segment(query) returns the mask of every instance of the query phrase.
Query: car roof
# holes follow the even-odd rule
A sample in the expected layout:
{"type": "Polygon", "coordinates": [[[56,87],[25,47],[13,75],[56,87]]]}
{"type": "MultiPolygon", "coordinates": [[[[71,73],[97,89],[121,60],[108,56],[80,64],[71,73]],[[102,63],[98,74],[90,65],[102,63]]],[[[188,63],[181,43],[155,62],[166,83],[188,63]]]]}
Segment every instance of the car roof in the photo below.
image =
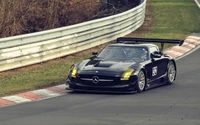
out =
{"type": "Polygon", "coordinates": [[[135,44],[131,44],[125,43],[127,44],[123,43],[113,43],[115,44],[111,44],[107,46],[121,46],[134,47],[148,47],[146,48],[153,47],[159,47],[157,45],[149,43],[143,43],[135,44]]]}

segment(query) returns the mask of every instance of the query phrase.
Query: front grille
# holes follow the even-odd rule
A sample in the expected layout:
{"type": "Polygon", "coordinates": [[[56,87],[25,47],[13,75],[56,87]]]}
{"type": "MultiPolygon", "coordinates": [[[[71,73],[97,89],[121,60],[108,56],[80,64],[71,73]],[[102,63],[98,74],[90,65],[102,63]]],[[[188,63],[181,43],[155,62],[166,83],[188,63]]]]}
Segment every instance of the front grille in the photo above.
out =
{"type": "Polygon", "coordinates": [[[95,76],[97,76],[101,79],[115,79],[116,77],[109,76],[99,75],[79,75],[80,78],[90,78],[91,79],[95,76]]]}
{"type": "Polygon", "coordinates": [[[104,87],[109,86],[120,85],[120,78],[108,76],[96,75],[79,75],[79,83],[84,85],[91,86],[96,86],[94,87],[101,86],[106,86],[104,87]],[[94,76],[97,77],[98,77],[98,83],[95,83],[93,80],[94,76]]]}

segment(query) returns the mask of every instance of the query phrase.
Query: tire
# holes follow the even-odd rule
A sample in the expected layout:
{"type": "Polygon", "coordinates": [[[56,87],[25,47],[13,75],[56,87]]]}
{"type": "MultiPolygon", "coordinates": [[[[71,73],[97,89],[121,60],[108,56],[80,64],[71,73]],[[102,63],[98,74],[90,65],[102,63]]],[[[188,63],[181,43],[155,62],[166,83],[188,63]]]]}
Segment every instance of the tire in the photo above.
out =
{"type": "Polygon", "coordinates": [[[143,70],[141,70],[138,74],[138,80],[136,88],[138,93],[139,93],[145,90],[146,84],[146,77],[143,70]]]}
{"type": "Polygon", "coordinates": [[[168,64],[167,69],[167,82],[168,84],[172,84],[174,81],[175,80],[177,71],[176,70],[175,65],[171,60],[168,64]]]}

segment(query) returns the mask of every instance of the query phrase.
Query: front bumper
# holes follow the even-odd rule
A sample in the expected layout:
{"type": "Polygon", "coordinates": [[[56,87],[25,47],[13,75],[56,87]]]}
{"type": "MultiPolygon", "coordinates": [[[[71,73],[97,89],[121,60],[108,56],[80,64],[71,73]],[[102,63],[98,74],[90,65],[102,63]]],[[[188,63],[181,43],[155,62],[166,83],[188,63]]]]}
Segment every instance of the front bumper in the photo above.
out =
{"type": "Polygon", "coordinates": [[[80,82],[71,80],[72,79],[68,78],[66,84],[69,85],[69,89],[74,91],[89,92],[96,92],[100,93],[98,92],[109,93],[134,93],[136,90],[135,91],[137,80],[131,81],[119,81],[121,82],[117,81],[114,85],[113,83],[111,84],[108,83],[107,85],[99,83],[98,85],[96,84],[90,83],[84,84],[80,82]]]}

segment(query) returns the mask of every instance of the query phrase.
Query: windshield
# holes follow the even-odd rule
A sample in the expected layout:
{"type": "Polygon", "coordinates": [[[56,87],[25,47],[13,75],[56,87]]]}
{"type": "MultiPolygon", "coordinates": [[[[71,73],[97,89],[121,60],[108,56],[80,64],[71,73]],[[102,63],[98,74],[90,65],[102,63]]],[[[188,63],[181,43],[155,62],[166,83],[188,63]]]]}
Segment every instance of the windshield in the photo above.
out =
{"type": "Polygon", "coordinates": [[[97,56],[104,59],[113,60],[132,60],[136,61],[140,60],[140,61],[144,60],[143,61],[148,59],[148,49],[144,47],[140,47],[124,46],[109,46],[107,47],[97,56]]]}

